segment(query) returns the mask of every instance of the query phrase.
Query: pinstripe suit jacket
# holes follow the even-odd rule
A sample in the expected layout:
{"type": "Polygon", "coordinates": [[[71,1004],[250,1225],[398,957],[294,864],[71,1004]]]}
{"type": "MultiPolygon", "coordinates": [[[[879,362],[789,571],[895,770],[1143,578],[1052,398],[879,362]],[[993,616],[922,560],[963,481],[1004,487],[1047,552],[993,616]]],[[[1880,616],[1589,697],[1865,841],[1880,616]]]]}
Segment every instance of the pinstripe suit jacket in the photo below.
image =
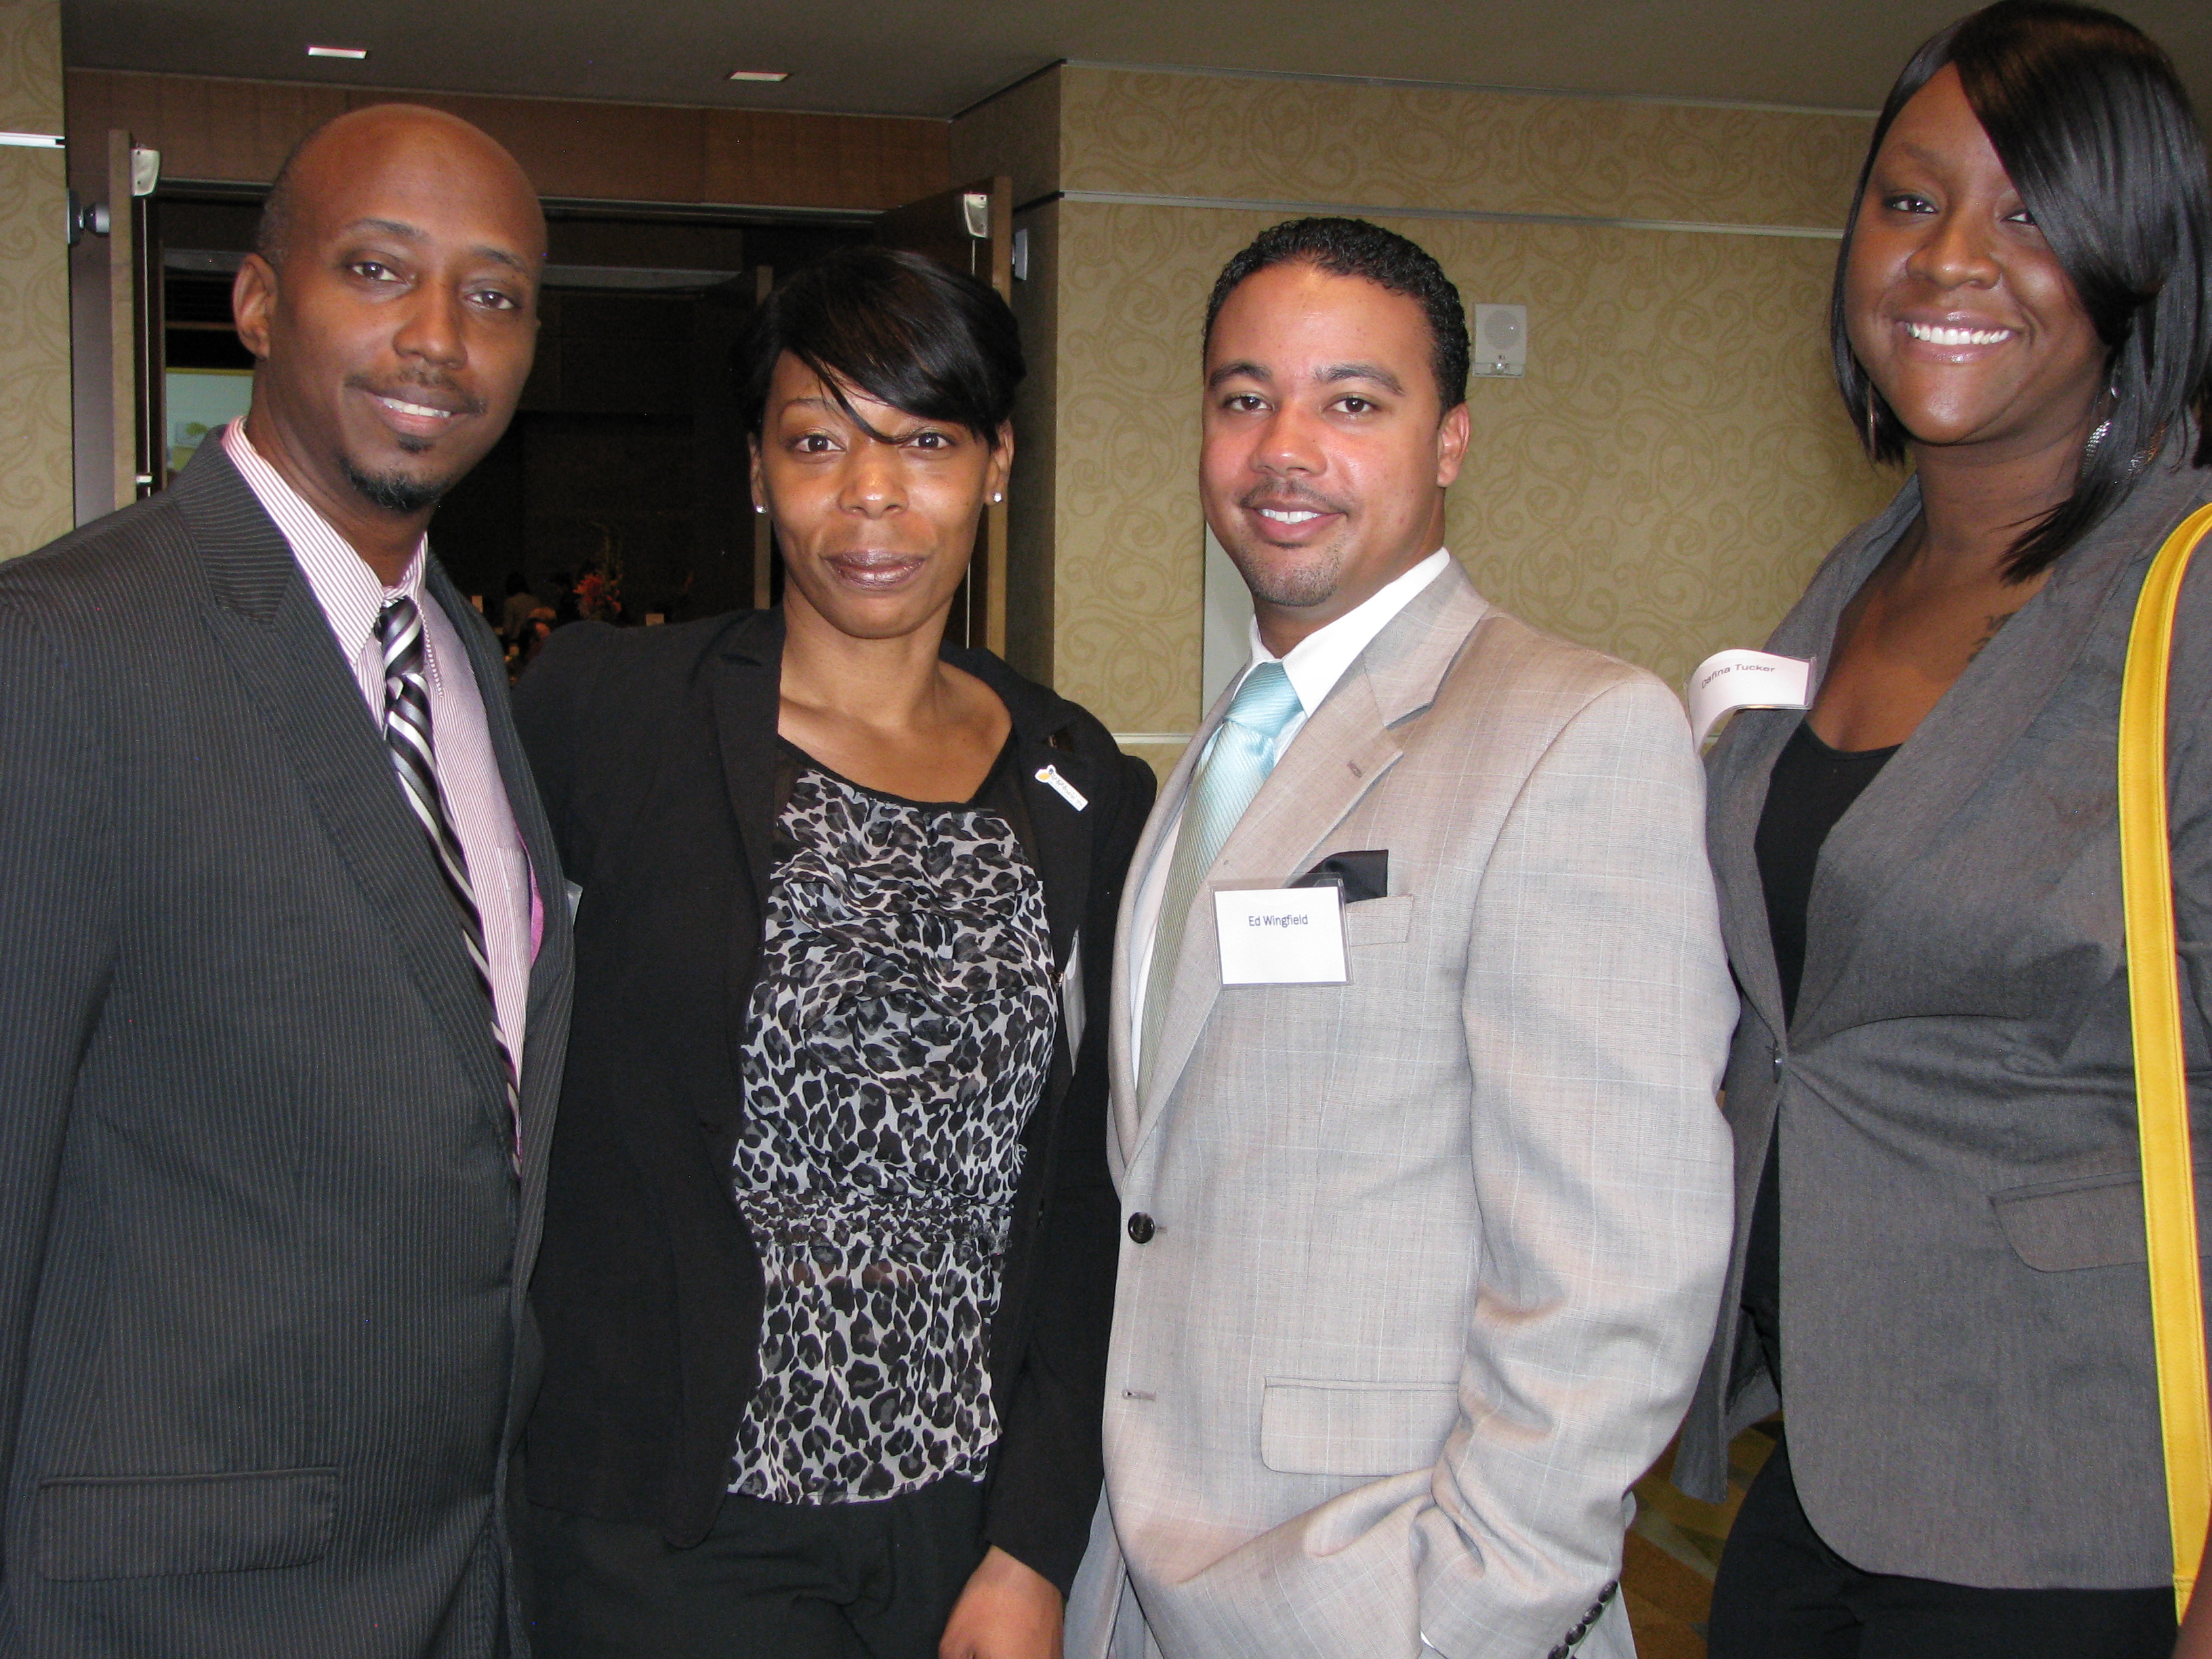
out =
{"type": "MultiPolygon", "coordinates": [[[[1082,1659],[1413,1659],[1425,1641],[1454,1659],[1539,1659],[1571,1633],[1619,1568],[1628,1488],[1662,1449],[1686,1401],[1719,1286],[1731,1216],[1727,1135],[1713,1098],[1734,1012],[1701,835],[1703,787],[1680,703],[1648,674],[1538,633],[1487,605],[1454,565],[1381,632],[1310,717],[1224,846],[1184,935],[1159,1054],[1142,1098],[1132,1085],[1126,960],[1114,997],[1114,1167],[1124,1208],[1153,1222],[1124,1235],[1104,1420],[1109,1498],[1070,1605],[1070,1652],[1082,1659]],[[1346,908],[1347,985],[1221,987],[1210,889],[1282,884],[1333,852],[1388,848],[1389,893],[1346,908]]],[[[1223,698],[1163,791],[1123,901],[1176,814],[1223,698]]],[[[1617,1598],[1578,1651],[1614,1656],[1632,1650],[1617,1598]]]]}
{"type": "MultiPolygon", "coordinates": [[[[456,919],[352,676],[285,544],[217,445],[207,445],[176,487],[0,569],[0,1655],[475,1658],[516,1649],[499,1494],[536,1365],[525,1298],[566,1027],[569,954],[565,906],[553,902],[532,977],[524,1055],[522,1180],[511,1172],[502,1078],[456,919]]],[[[541,892],[561,891],[552,842],[514,736],[491,638],[434,562],[429,586],[468,647],[508,796],[541,892]]]]}

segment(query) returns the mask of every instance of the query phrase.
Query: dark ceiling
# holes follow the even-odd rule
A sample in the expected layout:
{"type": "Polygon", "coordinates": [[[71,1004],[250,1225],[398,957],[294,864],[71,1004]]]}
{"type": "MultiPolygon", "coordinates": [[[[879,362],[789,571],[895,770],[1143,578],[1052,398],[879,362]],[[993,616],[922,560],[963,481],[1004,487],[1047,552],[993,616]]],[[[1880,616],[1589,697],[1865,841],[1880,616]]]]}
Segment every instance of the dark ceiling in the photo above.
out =
{"type": "MultiPolygon", "coordinates": [[[[1673,0],[1668,3],[1543,0],[658,0],[621,7],[580,0],[64,0],[65,53],[70,65],[448,90],[946,117],[1059,58],[1854,108],[1875,106],[1914,44],[1963,9],[1956,0],[1673,0]],[[369,47],[361,64],[307,58],[308,43],[369,47]],[[731,69],[791,70],[781,86],[742,85],[723,78],[731,69]]],[[[2124,10],[2174,53],[2201,104],[2212,100],[2212,6],[2204,0],[2140,0],[2124,10]]]]}

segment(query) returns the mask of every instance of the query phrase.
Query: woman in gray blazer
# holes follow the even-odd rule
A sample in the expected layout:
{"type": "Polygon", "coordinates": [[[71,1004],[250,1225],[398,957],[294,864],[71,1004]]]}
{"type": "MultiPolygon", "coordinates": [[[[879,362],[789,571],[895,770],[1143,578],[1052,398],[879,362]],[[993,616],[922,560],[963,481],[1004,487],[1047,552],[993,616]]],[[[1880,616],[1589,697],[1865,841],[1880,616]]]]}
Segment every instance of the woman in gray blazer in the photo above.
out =
{"type": "MultiPolygon", "coordinates": [[[[2178,521],[2212,495],[2212,198],[2203,139],[2168,60],[2134,27],[2101,11],[2008,0],[1938,33],[1909,64],[1881,114],[1838,269],[1831,323],[1839,389],[1874,457],[1915,469],[1892,507],[1838,545],[1768,645],[1818,668],[1812,712],[1741,714],[1711,758],[1711,843],[1743,1008],[1726,1083],[1737,1149],[1738,1232],[1724,1314],[1678,1460],[1676,1480],[1698,1497],[1723,1497],[1729,1437],[1784,1404],[1788,1431],[1746,1498],[1718,1573],[1710,1639],[1713,1659],[2163,1656],[2176,1634],[2141,1213],[2113,782],[2119,678],[2131,611],[2149,560],[2178,521]]],[[[2173,839],[2192,1067],[2212,1061],[2212,560],[2184,590],[2172,705],[2173,839]]]]}

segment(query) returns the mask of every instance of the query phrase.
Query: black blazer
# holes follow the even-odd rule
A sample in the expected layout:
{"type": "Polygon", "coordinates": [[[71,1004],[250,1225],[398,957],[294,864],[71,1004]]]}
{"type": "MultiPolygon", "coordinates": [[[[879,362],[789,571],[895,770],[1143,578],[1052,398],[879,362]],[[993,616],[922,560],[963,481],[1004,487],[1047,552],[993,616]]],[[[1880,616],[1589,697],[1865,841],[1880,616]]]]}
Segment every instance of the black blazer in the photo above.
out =
{"type": "MultiPolygon", "coordinates": [[[[704,1538],[726,1491],[738,1419],[756,1382],[763,1290],[761,1269],[732,1190],[731,1168],[743,1110],[739,1048],[762,935],[770,857],[783,618],[771,611],[633,632],[583,624],[557,633],[518,689],[518,714],[579,899],[577,1012],[549,1190],[547,1238],[532,1292],[547,1344],[547,1380],[527,1430],[526,1484],[532,1501],[562,1511],[656,1526],[678,1547],[704,1538]]],[[[1067,1589],[1081,1557],[1101,1481],[1100,1423],[1119,1217],[1104,1153],[1111,944],[1122,878],[1154,793],[1150,769],[1120,753],[1097,720],[984,653],[947,649],[946,659],[987,682],[1008,707],[1063,994],[1087,1013],[1075,1064],[1060,1042],[1045,1098],[1030,1122],[990,1358],[1003,1431],[988,1475],[987,1539],[1067,1589]],[[1088,800],[1080,811],[1036,775],[1049,766],[1088,800]]]]}
{"type": "Polygon", "coordinates": [[[511,806],[550,913],[531,976],[522,1068],[523,1178],[514,1177],[502,1074],[455,913],[353,676],[283,538],[213,441],[173,489],[0,568],[0,1653],[481,1659],[503,1650],[502,1474],[535,1382],[526,1297],[566,1032],[569,939],[552,841],[507,716],[504,670],[491,635],[434,563],[428,586],[467,649],[511,806]]]}

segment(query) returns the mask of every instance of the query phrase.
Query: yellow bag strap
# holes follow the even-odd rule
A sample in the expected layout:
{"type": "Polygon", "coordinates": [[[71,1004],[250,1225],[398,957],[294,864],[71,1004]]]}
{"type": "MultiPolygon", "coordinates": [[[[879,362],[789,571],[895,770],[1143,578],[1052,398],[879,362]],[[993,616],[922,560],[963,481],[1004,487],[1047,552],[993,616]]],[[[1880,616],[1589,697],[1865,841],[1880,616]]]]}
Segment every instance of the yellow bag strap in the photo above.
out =
{"type": "Polygon", "coordinates": [[[2166,801],[2166,709],[2172,638],[2179,592],[2191,557],[2212,528],[2212,506],[2185,519],[2154,560],[2135,611],[2125,665],[2118,723],[2118,791],[2124,921],[2150,1291],[2178,1612],[2185,1615],[2203,1548],[2212,1504],[2212,1401],[2208,1401],[2208,1377],[2166,801]]]}

